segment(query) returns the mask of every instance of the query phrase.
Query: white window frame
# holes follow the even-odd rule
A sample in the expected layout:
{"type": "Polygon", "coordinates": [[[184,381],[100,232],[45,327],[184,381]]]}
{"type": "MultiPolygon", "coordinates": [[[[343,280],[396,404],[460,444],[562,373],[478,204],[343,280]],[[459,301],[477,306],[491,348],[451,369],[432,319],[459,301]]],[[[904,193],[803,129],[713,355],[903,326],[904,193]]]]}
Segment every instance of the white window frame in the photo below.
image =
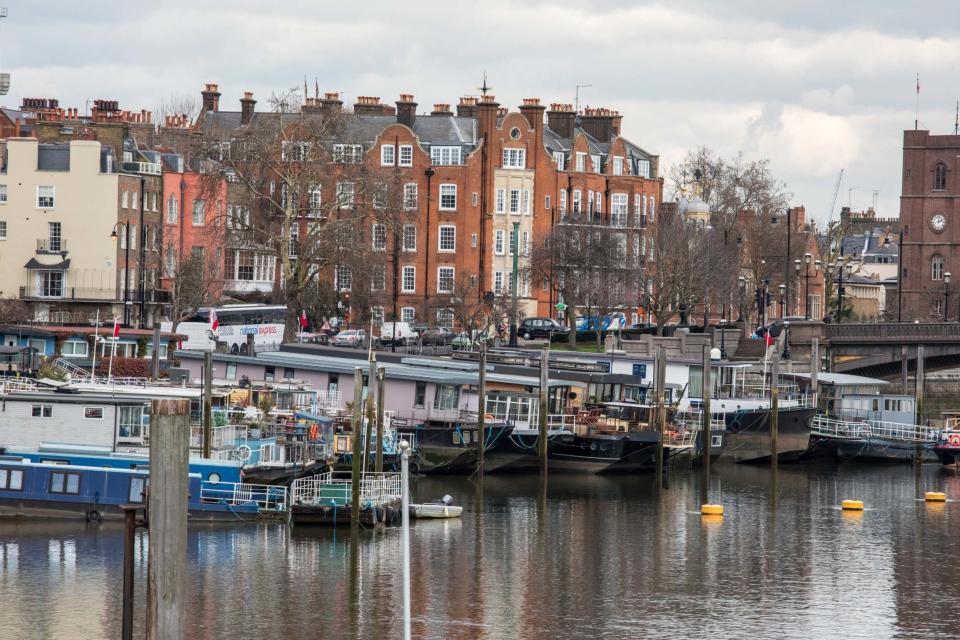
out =
{"type": "Polygon", "coordinates": [[[439,211],[456,211],[457,207],[457,185],[453,183],[441,183],[439,186],[439,211]]]}
{"type": "Polygon", "coordinates": [[[639,176],[646,179],[650,179],[651,164],[649,160],[637,160],[637,172],[639,176]]]}
{"type": "Polygon", "coordinates": [[[610,225],[616,227],[626,227],[628,222],[629,212],[629,198],[627,193],[616,192],[611,194],[610,225]]]}
{"type": "Polygon", "coordinates": [[[612,171],[613,175],[618,176],[623,175],[624,159],[622,156],[613,156],[612,171]]]}
{"type": "Polygon", "coordinates": [[[416,293],[416,266],[406,265],[401,268],[401,293],[416,293]],[[412,282],[412,286],[408,287],[407,285],[408,281],[408,274],[410,279],[412,282]]]}
{"type": "Polygon", "coordinates": [[[602,158],[600,154],[591,154],[591,159],[593,171],[595,173],[601,173],[602,169],[602,158]]]}
{"type": "Polygon", "coordinates": [[[506,255],[505,246],[505,230],[494,230],[494,255],[506,255]]]}
{"type": "Polygon", "coordinates": [[[446,294],[453,293],[455,288],[455,267],[451,266],[440,266],[437,270],[437,293],[444,293],[446,294]],[[449,281],[449,288],[443,288],[442,285],[445,279],[449,281]],[[448,275],[442,275],[448,272],[448,275]]]}
{"type": "Polygon", "coordinates": [[[122,189],[121,194],[121,202],[120,206],[125,209],[129,208],[129,200],[128,191],[122,189]]]}
{"type": "Polygon", "coordinates": [[[553,158],[557,165],[559,171],[565,171],[565,156],[564,152],[560,151],[554,151],[553,154],[553,158]]]}
{"type": "Polygon", "coordinates": [[[653,222],[655,218],[655,210],[656,200],[654,196],[650,196],[649,201],[649,222],[653,222]]]}
{"type": "Polygon", "coordinates": [[[567,192],[564,188],[559,191],[559,199],[560,209],[565,212],[567,207],[567,192]]]}
{"type": "Polygon", "coordinates": [[[416,252],[417,248],[417,226],[414,224],[405,224],[403,227],[403,234],[402,238],[403,246],[403,251],[408,252],[416,252]],[[412,237],[412,242],[407,242],[411,239],[412,237]]]}
{"type": "Polygon", "coordinates": [[[343,208],[352,208],[354,205],[355,190],[353,181],[338,181],[336,187],[337,206],[343,208]]]}
{"type": "Polygon", "coordinates": [[[0,184],[0,204],[6,204],[8,199],[8,193],[6,184],[0,184]]]}
{"type": "Polygon", "coordinates": [[[438,252],[443,253],[452,253],[456,252],[456,225],[439,225],[438,230],[438,252]],[[445,238],[445,234],[448,236],[445,238]]]}
{"type": "Polygon", "coordinates": [[[63,342],[61,349],[61,356],[68,358],[84,358],[89,356],[89,343],[81,340],[68,340],[63,342]],[[83,345],[83,352],[79,354],[76,350],[76,347],[83,345]],[[66,348],[70,345],[71,352],[67,353],[66,348]]]}
{"type": "Polygon", "coordinates": [[[522,194],[522,189],[510,189],[509,194],[509,211],[511,215],[520,215],[520,209],[521,207],[520,202],[522,194]]]}
{"type": "Polygon", "coordinates": [[[398,166],[405,167],[410,167],[413,163],[413,145],[399,145],[398,162],[398,166]]]}
{"type": "Polygon", "coordinates": [[[192,216],[191,218],[192,226],[204,226],[205,222],[205,201],[202,199],[194,199],[193,202],[192,216]],[[198,212],[201,220],[198,223],[198,212]]]}
{"type": "MultiPolygon", "coordinates": [[[[350,164],[361,164],[363,160],[363,144],[333,144],[333,161],[337,163],[350,164]]],[[[301,154],[300,160],[304,159],[305,154],[301,154]]]]}
{"type": "Polygon", "coordinates": [[[528,189],[523,189],[521,196],[521,211],[523,215],[530,215],[531,194],[528,189]]]}
{"type": "Polygon", "coordinates": [[[504,271],[494,271],[493,274],[493,285],[492,285],[494,293],[498,295],[502,294],[504,290],[504,271]]]}
{"type": "Polygon", "coordinates": [[[394,166],[396,162],[396,147],[392,144],[381,144],[381,166],[394,166]]]}
{"type": "Polygon", "coordinates": [[[412,183],[405,183],[403,186],[403,208],[406,210],[413,210],[417,209],[418,203],[418,184],[414,182],[412,183]]]}
{"type": "Polygon", "coordinates": [[[415,321],[416,313],[415,307],[402,307],[400,310],[400,317],[402,322],[411,323],[415,321]]]}
{"type": "Polygon", "coordinates": [[[584,172],[587,153],[583,152],[576,152],[575,157],[575,170],[578,172],[584,172]]]}
{"type": "Polygon", "coordinates": [[[582,213],[582,191],[578,189],[573,190],[572,207],[572,212],[577,214],[582,213]]]}
{"type": "Polygon", "coordinates": [[[460,146],[453,146],[446,145],[442,146],[431,146],[431,163],[436,166],[457,166],[462,164],[462,151],[460,146]]]}
{"type": "Polygon", "coordinates": [[[507,147],[503,149],[502,162],[502,168],[526,169],[526,148],[507,147]]]}
{"type": "Polygon", "coordinates": [[[36,188],[36,208],[41,209],[51,209],[55,208],[56,196],[56,187],[53,185],[38,185],[36,188]]]}
{"type": "Polygon", "coordinates": [[[506,209],[506,189],[501,187],[496,188],[495,201],[495,214],[504,214],[506,209]]]}
{"type": "Polygon", "coordinates": [[[386,225],[381,223],[374,223],[372,226],[371,236],[372,246],[375,251],[385,251],[387,247],[387,232],[386,225]]]}

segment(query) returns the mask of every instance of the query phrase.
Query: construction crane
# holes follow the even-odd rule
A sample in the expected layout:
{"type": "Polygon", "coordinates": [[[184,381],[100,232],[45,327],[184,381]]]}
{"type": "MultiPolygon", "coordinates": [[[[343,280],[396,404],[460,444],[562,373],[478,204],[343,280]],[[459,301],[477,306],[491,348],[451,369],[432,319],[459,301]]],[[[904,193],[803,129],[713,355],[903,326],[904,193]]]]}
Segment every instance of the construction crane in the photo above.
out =
{"type": "Polygon", "coordinates": [[[842,180],[844,169],[841,169],[838,174],[832,196],[831,202],[827,212],[826,221],[828,225],[832,220],[832,216],[837,200],[840,187],[842,180]]]}

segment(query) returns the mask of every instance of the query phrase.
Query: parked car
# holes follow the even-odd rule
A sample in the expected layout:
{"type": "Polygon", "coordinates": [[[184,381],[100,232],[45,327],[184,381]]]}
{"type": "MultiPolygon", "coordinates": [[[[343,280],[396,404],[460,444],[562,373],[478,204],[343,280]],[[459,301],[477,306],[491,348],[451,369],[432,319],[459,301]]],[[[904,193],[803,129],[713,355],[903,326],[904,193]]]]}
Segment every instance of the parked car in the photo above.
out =
{"type": "Polygon", "coordinates": [[[560,324],[551,318],[541,317],[525,318],[518,328],[517,334],[523,339],[528,340],[539,338],[549,338],[553,334],[559,334],[564,335],[569,333],[569,328],[560,324]]]}
{"type": "Polygon", "coordinates": [[[491,342],[491,338],[486,331],[473,330],[472,332],[462,331],[453,338],[451,342],[452,346],[458,349],[474,349],[478,347],[481,342],[491,342]]]}
{"type": "Polygon", "coordinates": [[[403,346],[416,343],[418,339],[418,334],[408,322],[397,321],[399,322],[385,322],[381,325],[380,332],[380,342],[384,345],[392,345],[395,339],[397,345],[403,346]]]}
{"type": "Polygon", "coordinates": [[[444,327],[427,328],[419,334],[421,344],[426,345],[436,345],[443,346],[452,344],[454,337],[453,332],[444,327]]]}
{"type": "Polygon", "coordinates": [[[358,348],[367,346],[368,342],[368,336],[366,330],[360,330],[350,329],[341,331],[333,337],[330,343],[335,346],[350,347],[358,348]]]}

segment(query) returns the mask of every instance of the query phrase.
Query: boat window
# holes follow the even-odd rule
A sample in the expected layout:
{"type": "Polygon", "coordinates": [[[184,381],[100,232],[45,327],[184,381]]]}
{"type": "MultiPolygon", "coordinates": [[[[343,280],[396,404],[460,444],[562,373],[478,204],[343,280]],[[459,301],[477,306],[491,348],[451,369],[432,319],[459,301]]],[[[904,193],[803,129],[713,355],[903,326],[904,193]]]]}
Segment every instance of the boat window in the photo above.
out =
{"type": "Polygon", "coordinates": [[[70,464],[69,460],[55,459],[45,459],[41,458],[40,462],[43,464],[64,465],[68,465],[70,464]]]}
{"type": "Polygon", "coordinates": [[[135,477],[131,477],[130,482],[128,501],[131,503],[143,503],[145,498],[146,480],[145,478],[135,477]]]}
{"type": "Polygon", "coordinates": [[[32,417],[52,417],[52,405],[44,405],[36,404],[32,406],[32,417]]]}
{"type": "Polygon", "coordinates": [[[416,381],[414,405],[416,407],[421,408],[425,405],[426,385],[426,381],[416,381]]]}
{"type": "Polygon", "coordinates": [[[79,473],[75,473],[51,472],[50,493],[75,494],[79,494],[80,477],[79,473]]]}
{"type": "Polygon", "coordinates": [[[22,490],[23,471],[16,469],[0,469],[0,489],[19,491],[22,490]]]}
{"type": "Polygon", "coordinates": [[[84,419],[102,419],[104,412],[103,407],[84,407],[84,419]]]}
{"type": "Polygon", "coordinates": [[[434,408],[440,410],[456,410],[459,397],[459,385],[438,384],[436,388],[434,408]]]}
{"type": "Polygon", "coordinates": [[[139,406],[122,406],[120,411],[117,429],[117,434],[118,440],[141,442],[144,434],[143,423],[143,407],[139,406]]]}
{"type": "Polygon", "coordinates": [[[217,484],[220,482],[221,478],[220,474],[213,472],[208,475],[208,482],[212,484],[217,484]]]}

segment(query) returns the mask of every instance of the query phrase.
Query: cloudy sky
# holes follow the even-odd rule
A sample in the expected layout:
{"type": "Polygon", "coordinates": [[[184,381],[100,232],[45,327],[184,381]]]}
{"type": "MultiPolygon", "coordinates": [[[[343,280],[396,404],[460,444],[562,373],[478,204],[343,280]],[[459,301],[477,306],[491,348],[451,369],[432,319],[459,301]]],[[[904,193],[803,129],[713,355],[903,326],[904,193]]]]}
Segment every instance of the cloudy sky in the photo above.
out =
{"type": "Polygon", "coordinates": [[[485,69],[499,103],[515,109],[523,97],[538,96],[544,102],[573,102],[575,86],[582,83],[581,104],[619,109],[624,115],[624,134],[670,166],[696,145],[706,145],[727,156],[742,150],[748,157],[768,157],[799,203],[820,218],[827,214],[838,171],[845,170],[838,203],[865,209],[877,194],[880,214],[897,215],[903,128],[913,128],[916,73],[920,74],[920,126],[939,134],[953,131],[955,102],[960,98],[960,1],[938,0],[923,2],[808,0],[804,3],[763,0],[673,0],[669,2],[481,0],[333,2],[310,0],[212,2],[208,0],[112,3],[42,0],[6,0],[10,15],[1,25],[2,68],[13,73],[11,92],[2,102],[15,107],[22,97],[58,97],[62,106],[80,106],[95,98],[117,98],[124,109],[155,108],[172,95],[196,95],[206,81],[220,83],[222,109],[238,109],[242,91],[251,90],[262,102],[272,93],[318,79],[320,91],[340,91],[349,105],[359,95],[375,95],[392,102],[400,92],[412,92],[423,109],[476,92],[485,69]]]}

